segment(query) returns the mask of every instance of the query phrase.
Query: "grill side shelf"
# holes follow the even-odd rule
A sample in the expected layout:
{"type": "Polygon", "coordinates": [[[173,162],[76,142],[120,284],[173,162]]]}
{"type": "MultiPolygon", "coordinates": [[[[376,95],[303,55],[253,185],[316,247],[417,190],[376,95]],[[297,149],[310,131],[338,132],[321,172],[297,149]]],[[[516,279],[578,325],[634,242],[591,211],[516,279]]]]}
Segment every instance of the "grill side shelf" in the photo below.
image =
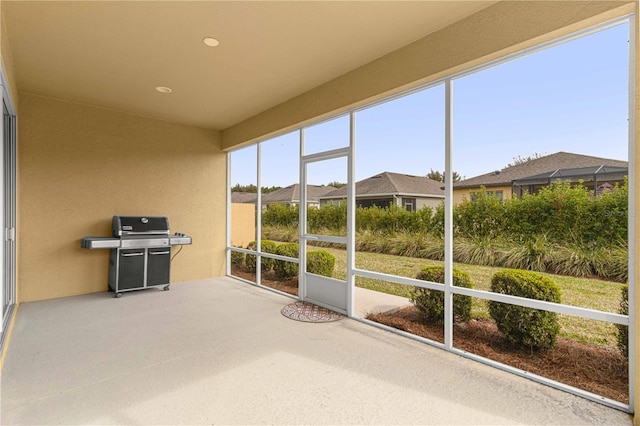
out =
{"type": "Polygon", "coordinates": [[[188,245],[192,244],[192,237],[185,235],[169,235],[171,236],[160,238],[155,238],[123,239],[116,237],[83,237],[81,241],[81,248],[92,249],[113,249],[122,248],[155,247],[181,245],[188,245]]]}
{"type": "Polygon", "coordinates": [[[81,241],[81,248],[92,249],[112,249],[120,247],[120,239],[111,237],[84,237],[81,241]]]}
{"type": "Polygon", "coordinates": [[[190,236],[184,235],[170,235],[169,237],[170,245],[188,245],[192,244],[192,239],[190,236]]]}

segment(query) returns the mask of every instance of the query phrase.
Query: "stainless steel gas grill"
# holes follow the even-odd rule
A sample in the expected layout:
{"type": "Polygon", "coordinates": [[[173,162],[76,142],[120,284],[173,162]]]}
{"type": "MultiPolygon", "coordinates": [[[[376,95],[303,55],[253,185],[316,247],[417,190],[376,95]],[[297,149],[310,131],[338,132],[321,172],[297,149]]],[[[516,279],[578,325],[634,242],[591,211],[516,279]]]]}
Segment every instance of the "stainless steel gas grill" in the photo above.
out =
{"type": "Polygon", "coordinates": [[[165,291],[170,289],[170,270],[172,246],[188,245],[192,243],[191,237],[181,233],[170,234],[168,218],[157,216],[113,216],[112,223],[112,237],[82,237],[81,247],[89,249],[110,249],[109,278],[109,289],[114,291],[116,297],[121,297],[122,292],[155,287],[163,287],[165,291]]]}

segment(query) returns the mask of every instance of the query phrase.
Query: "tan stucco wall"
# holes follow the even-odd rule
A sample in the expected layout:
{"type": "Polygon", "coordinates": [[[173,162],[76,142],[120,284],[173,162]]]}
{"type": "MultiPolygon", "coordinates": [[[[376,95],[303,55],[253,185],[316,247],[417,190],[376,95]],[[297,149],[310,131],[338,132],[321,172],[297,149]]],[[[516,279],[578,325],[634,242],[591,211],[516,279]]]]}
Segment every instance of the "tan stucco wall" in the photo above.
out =
{"type": "Polygon", "coordinates": [[[225,274],[226,156],[219,148],[219,132],[186,126],[22,93],[18,117],[19,124],[18,165],[20,198],[18,238],[20,245],[18,257],[20,273],[18,281],[20,302],[104,291],[108,284],[108,250],[88,250],[79,248],[82,236],[109,236],[112,215],[168,215],[172,232],[183,232],[193,237],[193,244],[185,247],[172,263],[171,280],[176,282],[225,274]]]}
{"type": "MultiPolygon", "coordinates": [[[[471,200],[471,192],[476,192],[480,191],[480,188],[467,188],[465,189],[453,189],[453,201],[454,205],[461,203],[464,199],[471,200]]],[[[503,186],[501,187],[487,187],[485,191],[503,191],[503,200],[511,198],[512,194],[512,186],[503,186]]]]}
{"type": "Polygon", "coordinates": [[[444,198],[441,199],[437,198],[417,198],[416,201],[416,210],[419,210],[424,207],[427,206],[433,209],[434,209],[442,203],[444,202],[444,198]]]}
{"type": "Polygon", "coordinates": [[[249,242],[256,240],[256,209],[255,204],[245,203],[232,203],[231,210],[231,245],[238,247],[246,247],[249,242]]]}

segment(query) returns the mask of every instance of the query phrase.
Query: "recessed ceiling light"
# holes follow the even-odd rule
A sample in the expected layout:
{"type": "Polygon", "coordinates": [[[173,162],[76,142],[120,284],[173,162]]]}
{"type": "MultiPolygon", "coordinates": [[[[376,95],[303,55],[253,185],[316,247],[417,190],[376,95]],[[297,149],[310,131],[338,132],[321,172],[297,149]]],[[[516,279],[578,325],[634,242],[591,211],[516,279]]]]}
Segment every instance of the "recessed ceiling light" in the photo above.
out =
{"type": "Polygon", "coordinates": [[[159,86],[160,87],[156,87],[156,91],[167,94],[172,92],[172,89],[167,87],[159,86]]]}
{"type": "Polygon", "coordinates": [[[203,43],[208,46],[211,47],[215,47],[219,45],[220,44],[218,40],[214,38],[210,37],[206,37],[204,38],[203,39],[203,43]]]}

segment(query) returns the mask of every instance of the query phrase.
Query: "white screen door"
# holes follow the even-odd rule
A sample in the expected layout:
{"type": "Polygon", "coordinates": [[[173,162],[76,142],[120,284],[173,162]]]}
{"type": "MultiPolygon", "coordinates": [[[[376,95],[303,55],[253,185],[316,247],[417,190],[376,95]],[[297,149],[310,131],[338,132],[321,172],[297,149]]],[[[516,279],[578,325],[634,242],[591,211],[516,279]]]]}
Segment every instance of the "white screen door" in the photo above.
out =
{"type": "Polygon", "coordinates": [[[349,147],[303,156],[301,166],[301,190],[300,265],[301,299],[342,313],[349,314],[350,301],[352,297],[349,264],[351,245],[349,219],[351,204],[350,176],[351,156],[349,147]],[[329,251],[337,260],[332,274],[316,269],[314,262],[314,252],[319,250],[329,251]],[[337,194],[326,199],[322,196],[334,194],[334,192],[327,193],[330,182],[340,187],[337,194]]]}

